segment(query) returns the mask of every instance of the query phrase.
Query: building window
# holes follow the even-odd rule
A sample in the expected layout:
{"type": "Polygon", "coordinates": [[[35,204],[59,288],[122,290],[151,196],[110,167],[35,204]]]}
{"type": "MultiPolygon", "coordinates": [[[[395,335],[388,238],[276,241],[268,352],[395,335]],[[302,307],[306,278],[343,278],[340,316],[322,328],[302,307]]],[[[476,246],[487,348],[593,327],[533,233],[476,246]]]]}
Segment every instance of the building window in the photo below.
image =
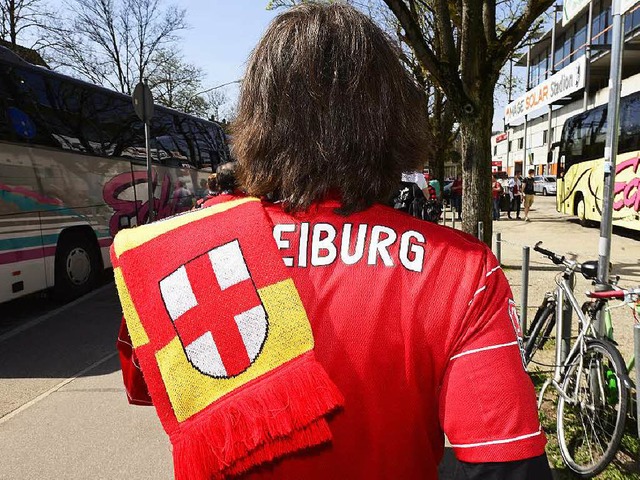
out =
{"type": "Polygon", "coordinates": [[[554,54],[554,68],[556,71],[562,68],[563,50],[563,46],[565,39],[565,35],[563,34],[556,39],[556,48],[554,54]]]}
{"type": "Polygon", "coordinates": [[[576,32],[573,38],[573,50],[572,61],[584,54],[586,41],[587,41],[587,32],[586,17],[583,16],[576,25],[576,32]]]}
{"type": "Polygon", "coordinates": [[[494,146],[493,153],[494,156],[497,155],[497,146],[494,146]]]}
{"type": "Polygon", "coordinates": [[[547,137],[548,131],[546,130],[545,129],[542,133],[542,145],[547,144],[547,137]]]}
{"type": "Polygon", "coordinates": [[[600,11],[596,16],[594,14],[592,31],[593,39],[593,44],[607,44],[609,40],[609,31],[605,31],[609,25],[610,21],[610,7],[606,7],[605,9],[600,11]]]}
{"type": "Polygon", "coordinates": [[[518,141],[518,149],[520,150],[524,148],[523,142],[524,140],[523,138],[519,138],[518,141]]]}

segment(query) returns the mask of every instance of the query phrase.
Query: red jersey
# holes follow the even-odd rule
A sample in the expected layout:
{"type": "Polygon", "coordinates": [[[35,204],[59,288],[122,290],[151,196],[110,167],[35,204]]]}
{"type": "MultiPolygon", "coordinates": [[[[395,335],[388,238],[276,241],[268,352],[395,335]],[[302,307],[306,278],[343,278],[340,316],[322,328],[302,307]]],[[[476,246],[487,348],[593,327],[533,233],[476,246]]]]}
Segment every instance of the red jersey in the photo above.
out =
{"type": "Polygon", "coordinates": [[[267,211],[274,223],[274,236],[305,304],[315,338],[315,355],[346,398],[344,408],[329,423],[334,438],[330,445],[290,457],[252,473],[248,478],[305,479],[436,479],[446,433],[459,460],[471,462],[513,461],[543,455],[546,439],[539,425],[534,388],[523,366],[521,338],[515,306],[507,280],[488,248],[472,237],[379,205],[346,217],[333,213],[339,202],[326,201],[305,214],[285,215],[280,205],[267,204],[267,211]]]}

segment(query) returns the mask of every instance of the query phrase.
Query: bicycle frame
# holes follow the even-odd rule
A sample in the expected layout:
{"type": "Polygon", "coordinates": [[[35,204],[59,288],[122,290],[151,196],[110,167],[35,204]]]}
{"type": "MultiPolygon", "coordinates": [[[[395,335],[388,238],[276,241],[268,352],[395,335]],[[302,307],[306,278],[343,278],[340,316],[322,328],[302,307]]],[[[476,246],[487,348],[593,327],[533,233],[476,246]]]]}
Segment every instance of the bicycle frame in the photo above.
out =
{"type": "MultiPolygon", "coordinates": [[[[595,337],[595,331],[592,320],[583,312],[573,292],[573,276],[576,263],[573,263],[566,267],[561,280],[556,288],[556,358],[553,377],[548,378],[543,385],[539,394],[538,403],[540,409],[547,386],[551,385],[569,402],[574,402],[575,398],[568,396],[561,386],[564,373],[568,367],[566,363],[567,358],[575,358],[579,349],[585,349],[584,337],[590,334],[595,337]],[[570,313],[576,311],[580,326],[577,339],[569,350],[569,341],[571,334],[572,319],[570,313]],[[565,301],[568,301],[570,307],[569,314],[565,314],[565,301]]],[[[578,356],[582,363],[582,355],[578,356]]]]}

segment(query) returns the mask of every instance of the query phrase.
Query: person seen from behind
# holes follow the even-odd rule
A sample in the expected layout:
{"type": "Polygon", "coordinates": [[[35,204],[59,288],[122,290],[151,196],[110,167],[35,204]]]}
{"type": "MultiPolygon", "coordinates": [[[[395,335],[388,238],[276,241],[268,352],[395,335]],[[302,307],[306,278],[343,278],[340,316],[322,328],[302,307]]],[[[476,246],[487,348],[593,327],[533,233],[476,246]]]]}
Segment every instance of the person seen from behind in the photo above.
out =
{"type": "Polygon", "coordinates": [[[496,177],[492,175],[492,206],[493,220],[498,221],[500,218],[500,200],[503,192],[503,188],[499,181],[497,181],[496,177]]]}
{"type": "Polygon", "coordinates": [[[305,304],[314,335],[316,356],[345,397],[345,407],[330,422],[333,440],[323,447],[297,454],[251,472],[246,478],[305,479],[436,479],[446,433],[468,479],[543,480],[552,478],[544,451],[546,439],[539,425],[534,388],[523,366],[520,331],[512,293],[502,270],[486,245],[468,235],[413,218],[386,205],[404,172],[417,170],[426,150],[426,121],[421,92],[399,60],[399,53],[373,21],[344,3],[319,4],[307,2],[276,17],[251,55],[242,85],[237,119],[233,127],[233,152],[238,161],[238,181],[247,194],[262,198],[273,223],[275,239],[305,304]]]}
{"type": "Polygon", "coordinates": [[[217,173],[211,173],[206,180],[207,188],[205,195],[196,202],[195,208],[201,208],[204,204],[204,203],[213,198],[217,196],[219,192],[217,181],[217,173]]]}
{"type": "Polygon", "coordinates": [[[524,219],[527,223],[530,221],[529,212],[534,201],[534,173],[535,173],[533,169],[529,169],[527,178],[522,181],[523,185],[524,199],[524,219]]]}
{"type": "Polygon", "coordinates": [[[510,199],[507,212],[508,219],[512,219],[511,214],[512,210],[516,212],[516,219],[520,220],[521,196],[521,181],[518,174],[510,178],[508,182],[508,191],[510,199]]]}
{"type": "Polygon", "coordinates": [[[408,172],[403,172],[401,178],[401,182],[408,183],[414,183],[420,188],[426,200],[431,197],[430,189],[424,174],[417,171],[412,171],[408,172]]]}
{"type": "Polygon", "coordinates": [[[241,194],[237,188],[238,186],[236,176],[236,162],[232,161],[219,165],[216,170],[217,195],[204,202],[203,206],[206,207],[216,204],[222,203],[229,200],[234,197],[241,194]]]}
{"type": "MultiPolygon", "coordinates": [[[[521,333],[511,289],[497,261],[485,244],[470,235],[415,218],[387,205],[403,172],[415,170],[427,151],[427,124],[423,94],[399,60],[399,52],[374,21],[347,4],[306,2],[275,17],[252,53],[242,84],[232,146],[237,162],[237,182],[246,194],[260,198],[273,227],[273,237],[307,312],[314,339],[314,354],[344,397],[344,407],[329,419],[332,441],[248,471],[238,478],[255,479],[437,480],[446,434],[459,461],[460,478],[471,480],[551,480],[545,449],[546,439],[539,422],[534,387],[524,368],[521,333]]],[[[239,195],[237,188],[228,198],[239,195]]]]}

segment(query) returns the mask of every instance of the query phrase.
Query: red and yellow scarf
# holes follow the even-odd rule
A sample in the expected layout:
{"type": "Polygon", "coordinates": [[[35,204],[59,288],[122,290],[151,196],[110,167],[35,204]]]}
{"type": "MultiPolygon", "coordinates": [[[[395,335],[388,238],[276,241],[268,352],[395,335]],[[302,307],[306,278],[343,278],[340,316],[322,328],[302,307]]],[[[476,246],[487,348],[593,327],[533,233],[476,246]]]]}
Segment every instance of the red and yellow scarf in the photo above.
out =
{"type": "Polygon", "coordinates": [[[342,396],[314,357],[312,332],[300,297],[273,240],[271,223],[257,198],[242,198],[133,229],[124,230],[116,236],[111,253],[115,279],[127,326],[154,405],[173,446],[175,475],[177,479],[202,480],[232,475],[291,452],[328,441],[332,438],[324,416],[342,404],[342,396]]]}

